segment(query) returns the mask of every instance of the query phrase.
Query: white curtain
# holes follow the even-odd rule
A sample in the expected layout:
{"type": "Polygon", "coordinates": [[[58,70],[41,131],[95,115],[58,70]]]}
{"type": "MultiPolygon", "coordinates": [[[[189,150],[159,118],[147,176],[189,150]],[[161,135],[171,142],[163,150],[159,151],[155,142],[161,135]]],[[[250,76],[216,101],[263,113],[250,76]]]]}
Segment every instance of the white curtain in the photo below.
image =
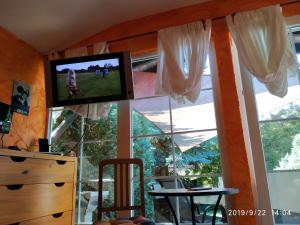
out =
{"type": "MultiPolygon", "coordinates": [[[[104,118],[107,117],[110,109],[111,104],[109,103],[96,103],[94,104],[88,104],[90,105],[85,104],[77,105],[65,106],[65,108],[70,110],[74,112],[83,117],[86,117],[90,119],[96,120],[100,118],[104,118]]],[[[82,47],[78,48],[65,50],[65,58],[81,56],[85,56],[88,55],[87,48],[86,47],[82,47]]],[[[97,43],[93,45],[93,49],[95,54],[109,53],[108,52],[108,46],[106,42],[100,42],[102,43],[97,43]]],[[[52,52],[51,56],[55,55],[52,52]]]]}
{"type": "Polygon", "coordinates": [[[93,46],[93,52],[96,54],[109,53],[108,45],[107,42],[97,42],[99,43],[95,43],[93,46]]]}
{"type": "Polygon", "coordinates": [[[233,16],[227,16],[226,18],[228,26],[237,47],[240,61],[250,73],[254,75],[258,80],[265,84],[270,93],[277,96],[282,97],[286,95],[288,87],[287,78],[289,73],[297,73],[297,65],[295,56],[293,53],[288,37],[287,28],[280,6],[277,5],[256,10],[238,13],[233,16]]]}
{"type": "Polygon", "coordinates": [[[162,30],[159,30],[158,35],[158,74],[156,82],[156,94],[162,95],[167,94],[179,102],[184,100],[185,98],[192,102],[197,100],[200,93],[201,81],[202,74],[204,70],[209,49],[211,30],[211,20],[206,20],[205,25],[201,22],[196,22],[179,26],[167,28],[162,30]]]}

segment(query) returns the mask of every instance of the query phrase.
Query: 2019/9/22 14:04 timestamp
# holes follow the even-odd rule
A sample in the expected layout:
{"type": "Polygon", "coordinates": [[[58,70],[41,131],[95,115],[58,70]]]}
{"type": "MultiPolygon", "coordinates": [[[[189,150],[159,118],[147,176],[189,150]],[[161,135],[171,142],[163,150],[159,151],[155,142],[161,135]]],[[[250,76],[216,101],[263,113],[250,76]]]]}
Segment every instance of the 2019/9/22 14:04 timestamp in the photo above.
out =
{"type": "MultiPolygon", "coordinates": [[[[246,210],[240,209],[237,209],[233,210],[228,210],[228,216],[265,216],[267,212],[265,211],[267,210],[254,209],[246,210]]],[[[276,209],[272,209],[272,215],[277,216],[287,216],[291,215],[291,210],[284,210],[276,209]]]]}

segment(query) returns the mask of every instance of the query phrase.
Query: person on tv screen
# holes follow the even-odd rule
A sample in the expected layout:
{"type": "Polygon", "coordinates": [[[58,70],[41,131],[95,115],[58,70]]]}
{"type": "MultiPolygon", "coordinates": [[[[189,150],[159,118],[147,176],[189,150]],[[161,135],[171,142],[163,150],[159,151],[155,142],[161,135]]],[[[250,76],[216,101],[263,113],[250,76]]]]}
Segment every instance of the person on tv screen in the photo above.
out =
{"type": "Polygon", "coordinates": [[[76,74],[74,70],[70,69],[69,68],[66,78],[66,86],[68,94],[68,99],[76,99],[78,92],[78,90],[76,82],[76,74]]]}
{"type": "Polygon", "coordinates": [[[105,76],[108,76],[110,71],[112,67],[112,64],[108,63],[105,63],[104,65],[103,74],[103,78],[105,78],[105,76]]]}

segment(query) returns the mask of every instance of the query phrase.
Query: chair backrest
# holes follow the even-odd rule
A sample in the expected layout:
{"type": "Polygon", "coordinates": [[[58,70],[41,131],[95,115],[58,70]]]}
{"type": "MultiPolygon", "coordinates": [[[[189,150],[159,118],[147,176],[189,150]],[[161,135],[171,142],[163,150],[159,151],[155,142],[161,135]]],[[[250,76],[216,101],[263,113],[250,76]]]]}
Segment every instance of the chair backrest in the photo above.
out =
{"type": "Polygon", "coordinates": [[[145,216],[144,193],[144,180],[143,163],[141,159],[112,159],[104,160],[100,161],[99,166],[99,183],[98,206],[98,219],[101,220],[103,212],[113,211],[136,210],[140,211],[141,215],[145,216]],[[114,201],[112,207],[103,207],[103,198],[102,194],[103,188],[103,176],[104,170],[106,166],[113,166],[114,170],[114,201]],[[139,182],[140,186],[139,190],[140,196],[140,204],[131,205],[130,196],[130,165],[136,165],[139,170],[139,182]]]}
{"type": "MultiPolygon", "coordinates": [[[[188,197],[183,196],[185,197],[171,197],[169,198],[173,208],[176,209],[177,202],[176,199],[178,199],[180,215],[180,219],[184,221],[190,221],[192,215],[190,210],[191,208],[191,203],[188,197]]],[[[184,188],[184,185],[181,179],[177,178],[176,179],[177,183],[175,186],[175,184],[174,177],[173,179],[167,178],[159,178],[161,179],[156,179],[161,186],[162,187],[167,189],[180,188],[184,188]]]]}

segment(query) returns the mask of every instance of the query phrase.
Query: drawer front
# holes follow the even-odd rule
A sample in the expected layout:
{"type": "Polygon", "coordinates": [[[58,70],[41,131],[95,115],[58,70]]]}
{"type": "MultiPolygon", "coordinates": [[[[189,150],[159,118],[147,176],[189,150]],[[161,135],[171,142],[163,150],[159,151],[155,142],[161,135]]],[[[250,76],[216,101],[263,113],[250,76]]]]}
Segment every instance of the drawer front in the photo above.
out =
{"type": "Polygon", "coordinates": [[[12,157],[0,156],[0,185],[19,184],[47,183],[64,182],[73,182],[74,176],[74,169],[75,163],[73,162],[59,161],[53,160],[39,159],[16,157],[12,157]]]}
{"type": "Polygon", "coordinates": [[[51,184],[45,184],[25,185],[21,187],[15,186],[0,186],[0,224],[10,224],[45,216],[50,215],[61,212],[72,211],[73,197],[73,187],[74,187],[72,183],[66,183],[64,184],[57,184],[58,186],[51,184]],[[11,189],[17,189],[15,190],[9,190],[11,189]]]}
{"type": "Polygon", "coordinates": [[[17,225],[71,225],[72,219],[72,212],[70,211],[66,212],[62,212],[64,213],[60,215],[53,215],[42,217],[35,219],[21,222],[17,225]]]}

